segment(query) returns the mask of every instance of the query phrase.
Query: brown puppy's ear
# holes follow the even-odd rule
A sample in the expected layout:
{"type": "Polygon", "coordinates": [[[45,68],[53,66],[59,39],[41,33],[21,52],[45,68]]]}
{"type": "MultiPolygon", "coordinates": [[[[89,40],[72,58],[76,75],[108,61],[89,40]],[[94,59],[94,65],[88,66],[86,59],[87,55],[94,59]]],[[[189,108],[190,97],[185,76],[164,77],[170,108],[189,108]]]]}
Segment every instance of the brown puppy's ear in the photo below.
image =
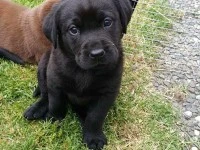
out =
{"type": "Polygon", "coordinates": [[[43,25],[43,31],[46,37],[52,42],[55,49],[57,48],[58,33],[57,22],[58,24],[56,17],[57,19],[56,15],[57,13],[55,12],[58,12],[54,10],[52,11],[48,14],[44,20],[43,25]]]}
{"type": "Polygon", "coordinates": [[[127,27],[128,24],[130,20],[135,7],[136,7],[138,0],[114,0],[114,2],[116,6],[119,13],[122,26],[122,32],[125,33],[126,33],[127,27]]]}

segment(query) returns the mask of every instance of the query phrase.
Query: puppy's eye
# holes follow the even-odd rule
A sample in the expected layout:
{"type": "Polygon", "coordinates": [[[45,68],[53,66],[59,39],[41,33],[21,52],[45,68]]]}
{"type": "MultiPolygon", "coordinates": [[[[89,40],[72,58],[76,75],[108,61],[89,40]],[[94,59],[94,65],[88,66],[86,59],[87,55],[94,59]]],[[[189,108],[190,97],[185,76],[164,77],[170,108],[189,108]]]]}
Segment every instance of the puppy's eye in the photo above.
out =
{"type": "Polygon", "coordinates": [[[75,27],[74,25],[69,28],[69,33],[72,35],[78,35],[80,31],[79,30],[76,26],[75,27]]]}
{"type": "Polygon", "coordinates": [[[111,26],[113,21],[112,20],[111,18],[105,18],[104,21],[104,25],[103,23],[104,27],[110,27],[111,26]]]}

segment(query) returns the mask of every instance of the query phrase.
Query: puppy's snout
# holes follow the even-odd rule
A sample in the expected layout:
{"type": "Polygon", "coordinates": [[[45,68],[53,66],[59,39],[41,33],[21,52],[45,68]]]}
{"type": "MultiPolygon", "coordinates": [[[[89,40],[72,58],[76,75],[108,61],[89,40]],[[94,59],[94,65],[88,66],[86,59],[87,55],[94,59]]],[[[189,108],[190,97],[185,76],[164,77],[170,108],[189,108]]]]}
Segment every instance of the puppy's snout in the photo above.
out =
{"type": "Polygon", "coordinates": [[[105,54],[105,53],[104,49],[94,49],[96,50],[91,50],[89,56],[90,58],[94,59],[103,57],[105,54]]]}

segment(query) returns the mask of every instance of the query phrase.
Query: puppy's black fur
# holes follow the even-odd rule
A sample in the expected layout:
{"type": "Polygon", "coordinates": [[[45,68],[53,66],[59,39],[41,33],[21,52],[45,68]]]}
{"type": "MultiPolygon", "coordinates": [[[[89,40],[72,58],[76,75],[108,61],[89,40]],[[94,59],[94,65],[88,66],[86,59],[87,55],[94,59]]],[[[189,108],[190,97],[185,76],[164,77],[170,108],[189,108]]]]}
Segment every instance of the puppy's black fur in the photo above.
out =
{"type": "Polygon", "coordinates": [[[37,119],[45,119],[52,118],[55,120],[60,120],[64,118],[66,114],[66,104],[69,103],[79,116],[83,127],[83,139],[89,148],[90,149],[102,149],[107,142],[106,138],[102,130],[104,120],[110,108],[113,104],[119,91],[123,67],[123,55],[121,43],[122,34],[125,33],[133,11],[130,0],[85,0],[79,1],[70,0],[66,1],[63,1],[57,5],[45,20],[43,26],[44,32],[47,37],[53,44],[54,48],[52,48],[51,52],[47,52],[41,59],[38,69],[38,79],[41,96],[38,102],[37,102],[27,109],[24,115],[28,120],[37,119]]]}

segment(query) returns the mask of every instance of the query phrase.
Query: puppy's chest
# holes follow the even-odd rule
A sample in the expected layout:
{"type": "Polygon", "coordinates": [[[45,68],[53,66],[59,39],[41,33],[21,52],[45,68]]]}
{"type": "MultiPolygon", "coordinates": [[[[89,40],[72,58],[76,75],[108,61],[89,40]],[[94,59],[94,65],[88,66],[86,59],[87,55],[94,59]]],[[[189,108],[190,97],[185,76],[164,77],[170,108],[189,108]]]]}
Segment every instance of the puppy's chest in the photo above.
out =
{"type": "Polygon", "coordinates": [[[74,77],[75,89],[76,87],[77,92],[81,92],[81,93],[85,91],[86,91],[92,87],[92,85],[95,81],[92,76],[92,75],[84,73],[77,73],[74,77]]]}
{"type": "Polygon", "coordinates": [[[90,96],[82,95],[81,96],[74,93],[67,93],[67,97],[68,99],[72,104],[79,105],[83,106],[88,104],[91,100],[91,97],[90,96]]]}
{"type": "Polygon", "coordinates": [[[64,93],[66,94],[68,98],[71,102],[71,103],[81,105],[85,105],[90,102],[90,100],[96,99],[94,97],[98,96],[99,89],[101,89],[101,85],[96,83],[98,80],[91,76],[87,74],[77,74],[73,76],[73,78],[68,79],[65,83],[64,89],[64,93]]]}
{"type": "Polygon", "coordinates": [[[63,83],[63,87],[66,93],[74,93],[76,95],[80,95],[78,96],[84,95],[88,95],[88,91],[90,91],[93,85],[94,81],[90,75],[81,73],[77,73],[75,74],[71,74],[62,78],[64,80],[60,81],[63,83]]]}

